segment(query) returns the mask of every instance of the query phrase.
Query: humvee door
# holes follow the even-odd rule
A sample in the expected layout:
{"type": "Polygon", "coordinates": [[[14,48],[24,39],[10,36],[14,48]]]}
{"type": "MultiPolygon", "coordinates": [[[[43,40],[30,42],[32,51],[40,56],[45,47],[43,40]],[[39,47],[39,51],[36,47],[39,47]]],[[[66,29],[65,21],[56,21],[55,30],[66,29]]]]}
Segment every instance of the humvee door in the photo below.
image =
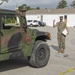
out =
{"type": "Polygon", "coordinates": [[[17,23],[15,15],[0,15],[0,46],[1,44],[0,53],[2,53],[11,52],[16,50],[20,50],[19,44],[20,44],[22,37],[20,30],[20,27],[17,23]]]}

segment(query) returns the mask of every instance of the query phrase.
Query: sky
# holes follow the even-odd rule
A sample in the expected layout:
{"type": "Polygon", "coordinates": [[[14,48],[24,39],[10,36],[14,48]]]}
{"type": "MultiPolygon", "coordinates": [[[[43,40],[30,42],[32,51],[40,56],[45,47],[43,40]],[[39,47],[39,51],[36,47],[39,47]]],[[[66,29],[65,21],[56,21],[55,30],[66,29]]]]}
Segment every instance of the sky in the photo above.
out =
{"type": "MultiPolygon", "coordinates": [[[[8,9],[15,10],[16,8],[17,7],[23,4],[27,4],[26,5],[31,7],[34,8],[38,7],[38,5],[41,9],[48,8],[56,8],[60,0],[9,0],[8,3],[4,2],[1,6],[0,4],[0,8],[4,9],[8,9]]],[[[66,0],[69,6],[71,3],[73,3],[71,2],[75,0],[73,0],[66,0]]]]}

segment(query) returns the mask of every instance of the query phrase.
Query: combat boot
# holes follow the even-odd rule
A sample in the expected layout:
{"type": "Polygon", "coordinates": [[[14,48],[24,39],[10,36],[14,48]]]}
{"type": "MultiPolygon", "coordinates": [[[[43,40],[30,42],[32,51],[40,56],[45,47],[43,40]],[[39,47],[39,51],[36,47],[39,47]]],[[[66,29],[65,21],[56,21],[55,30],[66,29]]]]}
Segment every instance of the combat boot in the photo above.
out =
{"type": "Polygon", "coordinates": [[[64,53],[64,49],[63,50],[62,48],[61,53],[64,53]]]}

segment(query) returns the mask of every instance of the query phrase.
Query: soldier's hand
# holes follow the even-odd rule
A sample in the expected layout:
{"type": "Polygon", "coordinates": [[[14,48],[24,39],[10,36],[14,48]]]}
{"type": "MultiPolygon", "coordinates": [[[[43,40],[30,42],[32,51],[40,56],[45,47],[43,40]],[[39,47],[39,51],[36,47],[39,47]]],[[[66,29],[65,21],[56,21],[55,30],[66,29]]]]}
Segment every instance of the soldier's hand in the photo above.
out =
{"type": "Polygon", "coordinates": [[[53,20],[53,23],[55,23],[55,20],[53,20]]]}
{"type": "Polygon", "coordinates": [[[66,34],[69,35],[69,32],[66,34]]]}
{"type": "Polygon", "coordinates": [[[55,27],[55,20],[53,20],[53,27],[55,27]]]}

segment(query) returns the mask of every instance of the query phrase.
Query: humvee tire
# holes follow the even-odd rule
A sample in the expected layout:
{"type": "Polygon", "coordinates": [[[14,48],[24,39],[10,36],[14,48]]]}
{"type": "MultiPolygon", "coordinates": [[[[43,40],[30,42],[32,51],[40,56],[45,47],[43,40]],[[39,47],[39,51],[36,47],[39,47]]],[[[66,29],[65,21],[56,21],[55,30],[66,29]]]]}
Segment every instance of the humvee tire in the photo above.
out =
{"type": "Polygon", "coordinates": [[[34,67],[38,68],[43,67],[48,63],[50,55],[50,49],[48,45],[44,42],[40,40],[35,42],[33,50],[29,60],[29,64],[34,67]]]}

